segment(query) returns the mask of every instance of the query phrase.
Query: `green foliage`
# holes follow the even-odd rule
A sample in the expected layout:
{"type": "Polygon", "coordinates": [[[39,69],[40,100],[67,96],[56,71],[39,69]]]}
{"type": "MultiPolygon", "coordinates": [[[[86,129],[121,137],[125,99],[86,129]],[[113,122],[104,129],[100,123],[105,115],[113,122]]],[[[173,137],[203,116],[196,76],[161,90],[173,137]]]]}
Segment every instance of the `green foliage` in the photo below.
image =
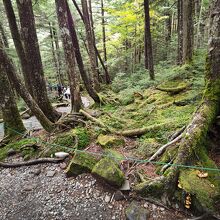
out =
{"type": "Polygon", "coordinates": [[[14,142],[11,143],[7,145],[3,148],[0,149],[0,161],[5,159],[8,155],[9,150],[13,149],[14,150],[19,154],[26,160],[34,157],[38,155],[39,151],[39,150],[30,146],[37,144],[37,143],[36,139],[28,138],[29,139],[24,139],[14,142]]]}
{"type": "Polygon", "coordinates": [[[83,149],[88,146],[88,145],[90,141],[90,137],[89,133],[86,128],[80,127],[78,127],[74,129],[73,128],[72,132],[74,136],[76,136],[78,143],[77,148],[79,149],[83,149]]]}

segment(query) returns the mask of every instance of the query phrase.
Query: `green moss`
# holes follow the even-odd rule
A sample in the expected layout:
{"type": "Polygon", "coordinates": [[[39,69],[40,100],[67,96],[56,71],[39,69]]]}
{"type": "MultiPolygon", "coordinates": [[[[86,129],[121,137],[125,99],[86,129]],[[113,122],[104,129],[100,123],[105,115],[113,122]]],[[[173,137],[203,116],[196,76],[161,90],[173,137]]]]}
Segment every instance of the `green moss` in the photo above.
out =
{"type": "Polygon", "coordinates": [[[91,172],[91,171],[95,165],[98,161],[95,157],[88,153],[84,152],[77,152],[74,157],[71,161],[66,170],[66,174],[68,177],[73,176],[79,175],[86,172],[91,172]]]}
{"type": "Polygon", "coordinates": [[[123,173],[119,168],[117,164],[114,160],[107,158],[105,158],[101,160],[93,167],[92,173],[100,178],[105,180],[106,182],[115,186],[120,187],[123,183],[125,181],[125,177],[123,173]]]}
{"type": "Polygon", "coordinates": [[[13,142],[7,145],[3,148],[0,149],[0,161],[5,159],[7,157],[8,153],[9,150],[12,149],[16,151],[17,153],[22,154],[20,155],[26,159],[28,159],[36,156],[39,152],[38,150],[28,146],[26,147],[23,146],[28,145],[33,145],[37,143],[37,140],[33,138],[29,138],[27,139],[23,139],[19,141],[13,142]]]}
{"type": "Polygon", "coordinates": [[[79,127],[72,130],[73,135],[75,135],[76,136],[78,141],[78,145],[77,148],[79,149],[83,149],[88,146],[88,145],[90,141],[89,133],[86,128],[79,127]]]}
{"type": "Polygon", "coordinates": [[[158,141],[154,138],[149,138],[143,139],[145,138],[140,138],[139,141],[139,146],[136,151],[137,154],[143,158],[149,157],[156,152],[159,147],[160,147],[160,143],[158,143],[158,141]]]}
{"type": "Polygon", "coordinates": [[[117,136],[103,135],[102,134],[98,136],[97,143],[104,147],[116,147],[122,145],[126,144],[125,143],[124,139],[123,138],[115,137],[117,136]]]}
{"type": "Polygon", "coordinates": [[[180,170],[179,182],[184,191],[193,195],[194,199],[192,202],[192,206],[199,207],[200,210],[202,206],[203,210],[213,210],[214,204],[214,200],[219,194],[219,189],[207,178],[200,178],[197,176],[198,172],[197,170],[180,170]]]}
{"type": "Polygon", "coordinates": [[[160,198],[164,190],[164,186],[163,182],[159,180],[153,181],[148,181],[138,184],[134,187],[134,190],[138,193],[144,196],[150,196],[158,198],[160,198]]]}
{"type": "Polygon", "coordinates": [[[116,163],[121,163],[119,162],[125,159],[125,158],[122,154],[112,149],[105,149],[105,151],[104,151],[106,155],[110,157],[111,159],[115,160],[116,163]]]}

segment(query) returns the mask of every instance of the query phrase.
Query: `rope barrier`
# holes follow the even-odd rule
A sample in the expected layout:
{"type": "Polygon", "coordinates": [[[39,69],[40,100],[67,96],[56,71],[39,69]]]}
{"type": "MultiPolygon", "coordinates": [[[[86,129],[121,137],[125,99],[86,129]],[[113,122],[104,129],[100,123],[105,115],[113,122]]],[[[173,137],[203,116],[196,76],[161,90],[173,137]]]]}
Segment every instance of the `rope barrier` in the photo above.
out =
{"type": "MultiPolygon", "coordinates": [[[[130,161],[135,162],[140,164],[149,163],[157,165],[167,165],[175,167],[185,168],[190,169],[196,169],[205,171],[209,171],[220,172],[220,169],[216,168],[205,167],[188,165],[178,164],[172,163],[168,163],[156,161],[151,161],[144,159],[133,158],[129,157],[125,157],[123,160],[128,161],[130,161]]],[[[84,153],[90,154],[95,156],[108,157],[115,160],[120,161],[122,160],[116,157],[115,157],[110,153],[100,153],[90,152],[83,150],[74,149],[69,147],[57,144],[53,144],[42,140],[39,138],[29,136],[27,138],[35,140],[38,142],[40,142],[48,146],[54,147],[58,147],[70,150],[75,152],[84,153]]],[[[27,134],[25,133],[21,133],[7,126],[7,128],[18,134],[23,136],[27,134]]]]}

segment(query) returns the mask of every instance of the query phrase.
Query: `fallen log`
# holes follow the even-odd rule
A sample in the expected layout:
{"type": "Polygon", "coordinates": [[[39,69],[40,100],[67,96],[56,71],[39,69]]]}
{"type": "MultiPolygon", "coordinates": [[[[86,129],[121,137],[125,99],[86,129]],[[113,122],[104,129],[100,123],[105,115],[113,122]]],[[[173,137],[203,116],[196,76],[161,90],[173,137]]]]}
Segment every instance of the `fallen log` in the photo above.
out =
{"type": "Polygon", "coordinates": [[[29,166],[41,164],[46,163],[58,163],[63,161],[65,159],[63,158],[41,158],[39,159],[28,161],[14,163],[10,163],[0,162],[0,169],[1,167],[4,168],[16,168],[24,166],[29,166]]]}

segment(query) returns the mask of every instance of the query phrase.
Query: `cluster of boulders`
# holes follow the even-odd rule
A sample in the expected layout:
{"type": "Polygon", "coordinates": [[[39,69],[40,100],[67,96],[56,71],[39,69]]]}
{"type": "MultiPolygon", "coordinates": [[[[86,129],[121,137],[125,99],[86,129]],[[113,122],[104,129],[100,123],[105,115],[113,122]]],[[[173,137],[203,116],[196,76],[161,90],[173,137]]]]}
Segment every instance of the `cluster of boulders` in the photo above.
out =
{"type": "MultiPolygon", "coordinates": [[[[103,180],[112,185],[116,187],[121,187],[125,181],[125,179],[126,179],[124,174],[121,170],[119,166],[119,161],[113,157],[109,157],[108,155],[98,156],[90,152],[82,151],[77,151],[68,166],[66,170],[66,174],[68,177],[75,176],[79,175],[83,173],[91,173],[96,177],[103,180]]],[[[97,140],[97,144],[98,144],[104,148],[110,148],[108,147],[118,146],[124,143],[124,140],[113,136],[104,135],[100,135],[97,140]]]]}

